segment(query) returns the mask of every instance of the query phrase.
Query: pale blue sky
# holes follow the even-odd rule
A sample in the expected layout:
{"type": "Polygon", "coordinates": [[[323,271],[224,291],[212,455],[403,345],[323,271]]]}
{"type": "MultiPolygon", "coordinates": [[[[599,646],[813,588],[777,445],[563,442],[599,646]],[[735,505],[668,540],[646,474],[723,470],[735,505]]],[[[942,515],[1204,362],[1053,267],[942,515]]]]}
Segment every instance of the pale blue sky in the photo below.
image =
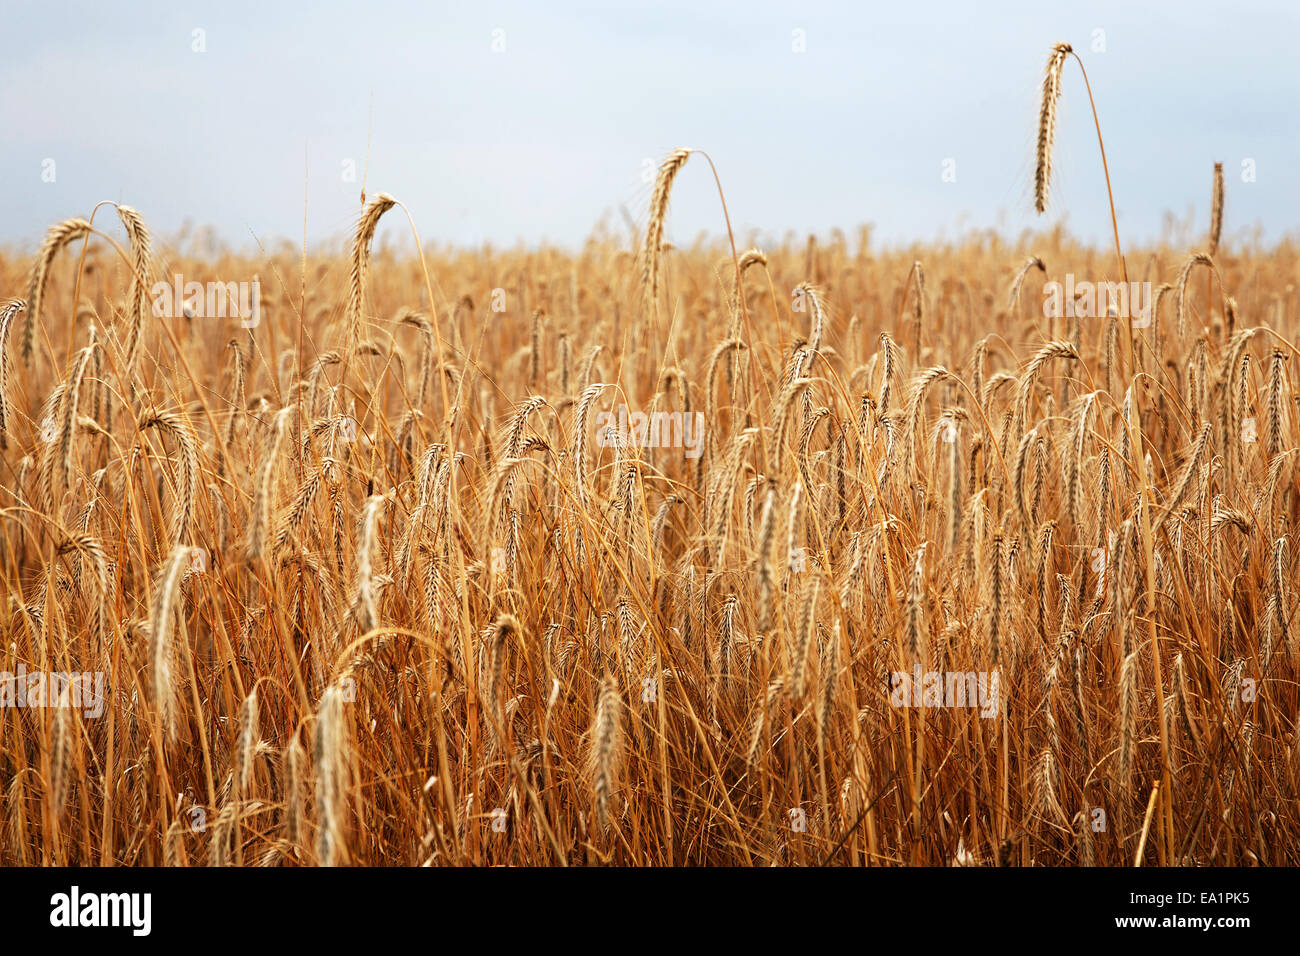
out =
{"type": "MultiPolygon", "coordinates": [[[[648,199],[642,163],[682,144],[706,149],[717,163],[739,238],[758,228],[768,238],[870,224],[885,243],[953,238],[970,229],[992,227],[1009,235],[1062,222],[1084,239],[1106,242],[1110,229],[1096,141],[1081,75],[1072,63],[1066,76],[1053,207],[1040,219],[1029,208],[1034,132],[1042,67],[1052,42],[1070,41],[1085,59],[1099,109],[1126,243],[1159,237],[1167,213],[1205,230],[1213,161],[1224,161],[1227,178],[1226,235],[1272,238],[1296,232],[1300,7],[1286,2],[1045,5],[955,2],[890,4],[671,0],[635,4],[382,2],[293,5],[269,2],[61,3],[2,0],[0,71],[0,243],[33,246],[46,226],[110,198],[136,206],[164,239],[187,219],[240,246],[302,236],[304,197],[311,241],[346,236],[356,216],[373,98],[367,192],[388,191],[410,205],[425,241],[578,244],[603,217],[622,233],[621,205],[642,224],[648,199]],[[1242,160],[1254,160],[1256,182],[1241,182],[1242,160]],[[206,53],[192,52],[194,29],[203,29],[206,53]],[[45,159],[55,160],[55,182],[41,181],[45,159]],[[941,178],[948,158],[955,160],[956,182],[941,178]],[[342,178],[346,160],[356,163],[357,182],[342,178]],[[1095,30],[1104,30],[1105,52],[1093,52],[1095,30]],[[795,30],[802,30],[807,52],[794,53],[795,30]]],[[[667,233],[679,243],[723,227],[715,191],[703,164],[691,164],[676,188],[667,233]]],[[[406,228],[388,217],[384,234],[396,238],[406,228]]]]}

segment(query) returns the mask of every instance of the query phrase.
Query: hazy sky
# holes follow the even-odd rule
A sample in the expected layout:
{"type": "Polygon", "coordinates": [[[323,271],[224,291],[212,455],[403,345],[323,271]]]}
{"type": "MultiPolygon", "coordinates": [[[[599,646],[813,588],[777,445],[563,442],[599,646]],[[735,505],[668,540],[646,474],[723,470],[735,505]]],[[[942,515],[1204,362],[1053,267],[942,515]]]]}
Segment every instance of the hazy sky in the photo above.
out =
{"type": "MultiPolygon", "coordinates": [[[[1067,4],[1055,12],[1038,3],[716,3],[682,0],[619,4],[390,2],[289,4],[272,2],[61,3],[2,0],[0,18],[6,53],[0,60],[0,242],[34,246],[46,226],[110,198],[134,205],[163,238],[189,220],[240,246],[302,236],[305,205],[310,240],[341,238],[356,219],[363,171],[369,195],[386,190],[409,204],[425,241],[578,244],[602,218],[624,231],[621,207],[642,224],[649,199],[644,166],[680,144],[705,149],[716,161],[735,227],[770,237],[871,223],[883,241],[934,240],[989,226],[1011,235],[1061,222],[1086,240],[1109,241],[1105,188],[1083,80],[1073,62],[1066,71],[1053,206],[1041,219],[1029,207],[1041,70],[1052,42],[1071,41],[1087,65],[1101,117],[1123,237],[1128,243],[1158,236],[1168,213],[1206,228],[1213,161],[1224,162],[1227,179],[1226,235],[1294,233],[1300,204],[1297,46],[1300,18],[1296,2],[1067,4]],[[1243,160],[1253,160],[1256,181],[1242,182],[1243,160]]],[[[698,159],[677,180],[667,233],[679,243],[723,227],[716,190],[698,159]]],[[[400,225],[389,216],[383,234],[398,237],[400,225]]]]}

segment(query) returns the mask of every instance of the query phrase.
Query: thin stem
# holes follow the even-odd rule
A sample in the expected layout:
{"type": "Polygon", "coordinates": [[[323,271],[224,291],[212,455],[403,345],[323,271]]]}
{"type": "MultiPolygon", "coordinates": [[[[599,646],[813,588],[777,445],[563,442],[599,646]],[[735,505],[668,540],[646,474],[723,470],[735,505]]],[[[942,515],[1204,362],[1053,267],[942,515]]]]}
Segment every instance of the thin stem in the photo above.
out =
{"type": "MultiPolygon", "coordinates": [[[[1129,420],[1123,424],[1128,431],[1141,487],[1142,502],[1140,523],[1146,569],[1146,614],[1154,666],[1154,675],[1158,693],[1163,693],[1162,665],[1155,620],[1154,548],[1150,515],[1151,493],[1141,441],[1140,390],[1134,388],[1129,420]]],[[[1161,775],[1160,800],[1163,805],[1162,828],[1163,841],[1157,841],[1161,865],[1167,865],[1173,849],[1172,789],[1167,726],[1163,707],[1157,707],[1161,758],[1161,775]]],[[[1112,189],[1098,114],[1084,64],[1078,54],[1071,51],[1080,68],[1088,94],[1098,138],[1107,188],[1117,260],[1122,280],[1127,286],[1128,278],[1120,243],[1112,189]]],[[[1125,362],[1129,375],[1133,374],[1132,322],[1125,322],[1125,362]]]]}

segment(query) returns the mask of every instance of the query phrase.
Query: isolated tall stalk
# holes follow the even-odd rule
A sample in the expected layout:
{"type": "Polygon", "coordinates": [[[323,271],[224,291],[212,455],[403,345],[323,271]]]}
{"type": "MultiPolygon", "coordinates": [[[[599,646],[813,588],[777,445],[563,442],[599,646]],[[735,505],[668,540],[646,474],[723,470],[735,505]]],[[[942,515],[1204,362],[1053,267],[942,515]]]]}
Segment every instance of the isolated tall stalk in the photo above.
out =
{"type": "MultiPolygon", "coordinates": [[[[1039,128],[1039,141],[1035,204],[1040,215],[1045,207],[1050,176],[1051,147],[1053,143],[1057,103],[1060,93],[1060,77],[1065,58],[1073,55],[1083,76],[1096,129],[1106,183],[1117,265],[1122,280],[1127,286],[1128,278],[1120,241],[1112,188],[1097,108],[1084,64],[1069,44],[1057,43],[1048,60],[1039,128]]],[[[1151,525],[1151,492],[1141,440],[1140,389],[1133,389],[1128,418],[1125,422],[1142,496],[1141,518],[1142,542],[1146,560],[1146,615],[1152,649],[1156,686],[1163,687],[1161,660],[1155,621],[1154,544],[1151,525]]],[[[1162,863],[1173,853],[1172,790],[1167,727],[1163,708],[1158,708],[1162,777],[1160,792],[1163,809],[1161,830],[1165,839],[1158,844],[1162,863]]],[[[1121,337],[1124,345],[1124,363],[1129,377],[1134,374],[1132,331],[1132,322],[1126,322],[1126,334],[1121,337]]]]}

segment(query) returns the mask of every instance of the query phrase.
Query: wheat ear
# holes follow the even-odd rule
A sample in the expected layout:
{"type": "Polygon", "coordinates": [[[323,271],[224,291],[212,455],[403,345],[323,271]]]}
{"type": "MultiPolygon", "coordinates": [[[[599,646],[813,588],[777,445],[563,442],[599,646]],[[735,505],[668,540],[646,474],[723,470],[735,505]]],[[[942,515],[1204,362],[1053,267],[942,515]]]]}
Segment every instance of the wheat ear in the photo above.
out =
{"type": "Polygon", "coordinates": [[[1072,51],[1070,44],[1058,43],[1053,48],[1047,61],[1042,89],[1042,97],[1038,127],[1034,197],[1035,210],[1039,215],[1045,211],[1048,200],[1052,167],[1052,153],[1057,121],[1057,109],[1062,87],[1062,74],[1066,58],[1072,51]]]}
{"type": "Polygon", "coordinates": [[[660,165],[651,200],[649,221],[644,242],[642,272],[645,312],[648,317],[653,315],[658,296],[660,265],[660,253],[663,237],[665,215],[674,179],[693,151],[688,148],[677,148],[660,165]]]}

